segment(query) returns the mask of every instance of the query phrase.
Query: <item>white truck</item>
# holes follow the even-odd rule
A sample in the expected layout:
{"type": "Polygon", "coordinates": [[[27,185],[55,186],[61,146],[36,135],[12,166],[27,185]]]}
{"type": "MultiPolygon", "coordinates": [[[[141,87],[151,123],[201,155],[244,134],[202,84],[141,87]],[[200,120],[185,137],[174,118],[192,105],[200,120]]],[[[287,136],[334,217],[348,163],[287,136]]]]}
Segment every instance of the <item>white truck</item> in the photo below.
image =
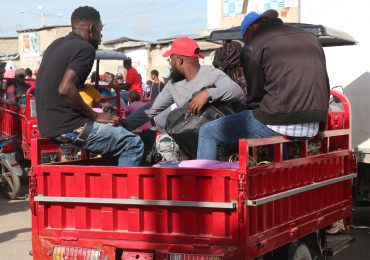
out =
{"type": "Polygon", "coordinates": [[[352,111],[352,146],[356,154],[359,170],[359,175],[358,184],[360,199],[370,200],[370,26],[370,1],[366,0],[347,1],[343,0],[300,0],[300,22],[305,23],[320,24],[346,32],[350,35],[357,41],[357,45],[345,46],[340,46],[333,48],[324,48],[331,87],[336,86],[343,86],[345,95],[347,96],[350,102],[352,111]]]}

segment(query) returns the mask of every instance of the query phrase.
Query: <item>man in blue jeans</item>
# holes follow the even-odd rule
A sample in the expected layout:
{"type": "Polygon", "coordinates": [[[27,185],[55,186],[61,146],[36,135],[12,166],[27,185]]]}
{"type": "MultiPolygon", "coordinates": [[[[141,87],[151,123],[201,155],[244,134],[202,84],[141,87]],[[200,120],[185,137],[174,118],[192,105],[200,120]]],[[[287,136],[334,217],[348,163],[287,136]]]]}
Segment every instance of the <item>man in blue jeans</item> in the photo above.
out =
{"type": "Polygon", "coordinates": [[[205,124],[200,129],[197,155],[197,159],[216,159],[218,145],[222,143],[237,143],[240,138],[255,138],[282,135],[293,137],[312,137],[325,130],[329,101],[329,81],[326,68],[325,56],[321,44],[314,35],[303,30],[285,25],[278,17],[278,13],[272,9],[260,15],[254,11],[246,15],[241,25],[242,38],[245,43],[241,55],[241,61],[247,84],[247,110],[205,124]]]}
{"type": "Polygon", "coordinates": [[[119,117],[108,113],[96,113],[81,98],[79,91],[82,87],[93,66],[96,50],[101,41],[102,24],[99,12],[92,7],[84,6],[76,9],[71,15],[72,32],[68,35],[54,41],[45,51],[36,80],[36,106],[39,129],[42,136],[50,138],[69,140],[82,148],[97,154],[105,154],[118,157],[118,166],[136,166],[140,164],[144,148],[140,137],[118,126],[119,117]]]}

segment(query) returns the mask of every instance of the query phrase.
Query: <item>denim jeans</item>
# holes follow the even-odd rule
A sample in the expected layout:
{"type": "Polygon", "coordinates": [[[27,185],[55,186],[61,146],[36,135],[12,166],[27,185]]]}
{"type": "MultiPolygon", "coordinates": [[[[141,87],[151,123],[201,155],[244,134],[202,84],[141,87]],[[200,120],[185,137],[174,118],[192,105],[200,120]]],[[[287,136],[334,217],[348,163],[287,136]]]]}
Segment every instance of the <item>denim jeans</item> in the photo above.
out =
{"type": "Polygon", "coordinates": [[[253,116],[252,110],[246,110],[239,113],[233,114],[204,124],[200,129],[198,142],[197,159],[204,159],[217,160],[217,151],[218,145],[222,143],[229,144],[237,143],[239,139],[248,138],[258,138],[263,137],[278,136],[279,134],[275,132],[259,121],[253,116]]]}
{"type": "Polygon", "coordinates": [[[121,89],[120,94],[121,99],[123,99],[127,105],[128,102],[129,92],[130,91],[123,90],[122,91],[121,89]]]}
{"type": "Polygon", "coordinates": [[[142,155],[143,157],[144,146],[142,141],[140,137],[130,132],[124,128],[117,126],[117,127],[105,124],[94,122],[92,129],[88,137],[85,141],[79,142],[78,146],[82,148],[97,154],[105,154],[114,156],[118,158],[118,166],[137,166],[141,163],[142,155]]]}

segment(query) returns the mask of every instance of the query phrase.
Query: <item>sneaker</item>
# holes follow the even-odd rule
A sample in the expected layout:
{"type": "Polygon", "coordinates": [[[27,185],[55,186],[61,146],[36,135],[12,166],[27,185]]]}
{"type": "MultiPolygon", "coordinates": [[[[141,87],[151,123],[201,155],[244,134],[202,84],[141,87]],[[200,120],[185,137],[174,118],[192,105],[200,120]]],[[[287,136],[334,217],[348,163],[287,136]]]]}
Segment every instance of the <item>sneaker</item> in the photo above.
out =
{"type": "Polygon", "coordinates": [[[338,221],[332,224],[329,229],[326,230],[326,233],[329,234],[336,234],[341,232],[345,230],[343,220],[339,220],[341,221],[338,221]]]}

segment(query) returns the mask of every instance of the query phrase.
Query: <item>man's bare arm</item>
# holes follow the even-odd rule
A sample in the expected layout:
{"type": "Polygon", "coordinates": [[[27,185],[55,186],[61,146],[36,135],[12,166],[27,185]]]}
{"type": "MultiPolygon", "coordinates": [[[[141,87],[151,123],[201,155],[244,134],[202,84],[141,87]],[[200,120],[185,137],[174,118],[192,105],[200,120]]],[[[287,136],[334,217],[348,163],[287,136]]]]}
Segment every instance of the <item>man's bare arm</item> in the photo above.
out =
{"type": "Polygon", "coordinates": [[[117,126],[119,117],[104,113],[97,113],[90,108],[82,99],[78,91],[77,87],[80,83],[79,81],[79,77],[75,71],[71,70],[67,70],[64,74],[63,78],[58,88],[59,94],[64,97],[70,106],[79,113],[84,116],[94,121],[102,123],[109,123],[117,126]]]}

